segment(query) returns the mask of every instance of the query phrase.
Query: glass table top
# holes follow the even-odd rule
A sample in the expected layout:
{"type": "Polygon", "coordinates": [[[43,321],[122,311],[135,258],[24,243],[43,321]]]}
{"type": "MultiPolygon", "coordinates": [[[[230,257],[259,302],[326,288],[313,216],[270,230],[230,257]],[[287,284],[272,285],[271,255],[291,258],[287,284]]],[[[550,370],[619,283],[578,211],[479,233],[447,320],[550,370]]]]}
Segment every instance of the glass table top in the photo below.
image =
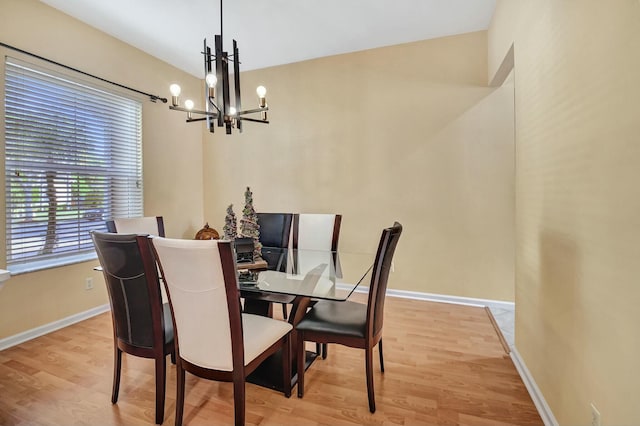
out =
{"type": "Polygon", "coordinates": [[[253,265],[247,264],[246,270],[241,262],[237,264],[239,272],[239,286],[242,291],[265,293],[273,293],[333,300],[346,300],[360,284],[368,285],[375,255],[368,253],[352,253],[343,251],[299,250],[268,247],[262,247],[262,257],[267,263],[267,269],[253,269],[253,265]]]}

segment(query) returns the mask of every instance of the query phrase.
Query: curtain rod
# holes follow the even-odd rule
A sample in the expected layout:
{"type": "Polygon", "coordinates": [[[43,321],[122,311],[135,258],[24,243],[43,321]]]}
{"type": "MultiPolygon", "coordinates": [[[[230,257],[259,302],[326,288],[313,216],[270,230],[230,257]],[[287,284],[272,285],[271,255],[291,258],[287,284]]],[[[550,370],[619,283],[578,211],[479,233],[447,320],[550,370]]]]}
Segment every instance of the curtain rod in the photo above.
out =
{"type": "Polygon", "coordinates": [[[0,46],[34,57],[41,60],[73,71],[93,78],[124,89],[149,97],[149,100],[155,103],[158,100],[164,103],[167,103],[167,98],[163,98],[156,95],[151,94],[117,83],[94,75],[83,71],[60,63],[43,57],[38,55],[15,47],[4,43],[0,41],[0,46]]]}

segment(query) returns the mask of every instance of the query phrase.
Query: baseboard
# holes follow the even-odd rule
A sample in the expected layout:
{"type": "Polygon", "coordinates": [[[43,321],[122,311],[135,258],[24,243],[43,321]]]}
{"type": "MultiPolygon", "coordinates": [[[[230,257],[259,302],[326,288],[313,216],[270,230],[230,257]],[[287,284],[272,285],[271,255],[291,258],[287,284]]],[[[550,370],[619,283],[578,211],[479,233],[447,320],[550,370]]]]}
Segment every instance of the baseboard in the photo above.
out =
{"type": "Polygon", "coordinates": [[[513,347],[510,354],[514,364],[528,391],[542,419],[545,426],[557,426],[559,425],[539,388],[533,378],[516,348],[513,347]]]}
{"type": "Polygon", "coordinates": [[[6,338],[0,339],[0,351],[52,332],[100,314],[110,310],[110,304],[105,304],[83,312],[78,313],[54,322],[46,324],[6,338]]]}
{"type": "MultiPolygon", "coordinates": [[[[488,299],[473,298],[456,296],[427,293],[394,289],[387,289],[387,295],[392,296],[412,299],[465,305],[477,307],[485,307],[501,309],[514,310],[515,306],[514,302],[501,301],[488,299]]],[[[359,293],[368,293],[368,287],[358,286],[355,291],[359,293]]],[[[340,289],[340,283],[336,286],[340,289]]],[[[348,289],[346,286],[342,289],[348,289]]]]}

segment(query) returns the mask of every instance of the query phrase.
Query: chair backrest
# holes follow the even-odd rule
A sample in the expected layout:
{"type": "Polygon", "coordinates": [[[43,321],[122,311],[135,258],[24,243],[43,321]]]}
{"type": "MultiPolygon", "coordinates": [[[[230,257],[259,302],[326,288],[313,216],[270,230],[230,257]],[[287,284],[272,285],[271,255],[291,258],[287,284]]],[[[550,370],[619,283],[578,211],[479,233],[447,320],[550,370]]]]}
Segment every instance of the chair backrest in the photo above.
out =
{"type": "Polygon", "coordinates": [[[383,230],[377,251],[376,257],[373,268],[371,282],[369,290],[367,313],[367,328],[369,337],[374,336],[382,329],[383,321],[384,304],[386,293],[388,278],[395,250],[400,236],[402,232],[402,225],[396,221],[393,226],[383,230]]]}
{"type": "Polygon", "coordinates": [[[131,234],[148,234],[150,235],[164,237],[165,235],[164,225],[162,216],[152,216],[150,217],[126,218],[116,218],[106,222],[107,230],[112,233],[131,234]]]}
{"type": "Polygon", "coordinates": [[[292,245],[294,249],[304,250],[304,253],[294,253],[294,270],[300,274],[304,274],[319,264],[325,263],[331,266],[323,272],[320,286],[326,287],[328,292],[335,290],[335,278],[339,274],[337,262],[338,258],[328,251],[337,251],[342,216],[338,214],[311,214],[303,213],[294,215],[292,229],[292,245]]]}
{"type": "Polygon", "coordinates": [[[104,275],[110,302],[115,336],[128,344],[142,348],[162,348],[164,344],[164,320],[159,279],[147,235],[106,233],[91,231],[92,238],[104,275]]]}
{"type": "Polygon", "coordinates": [[[182,359],[202,367],[226,371],[234,371],[234,361],[244,364],[240,302],[233,252],[229,241],[211,240],[193,240],[171,239],[157,237],[152,239],[152,245],[162,272],[173,315],[177,353],[182,359]]]}
{"type": "Polygon", "coordinates": [[[337,214],[295,214],[293,220],[293,235],[292,240],[293,248],[298,249],[321,250],[329,250],[336,251],[337,249],[341,224],[341,215],[337,214]]]}
{"type": "Polygon", "coordinates": [[[260,235],[259,240],[262,245],[266,247],[273,247],[288,248],[293,214],[291,213],[257,213],[260,235]]]}

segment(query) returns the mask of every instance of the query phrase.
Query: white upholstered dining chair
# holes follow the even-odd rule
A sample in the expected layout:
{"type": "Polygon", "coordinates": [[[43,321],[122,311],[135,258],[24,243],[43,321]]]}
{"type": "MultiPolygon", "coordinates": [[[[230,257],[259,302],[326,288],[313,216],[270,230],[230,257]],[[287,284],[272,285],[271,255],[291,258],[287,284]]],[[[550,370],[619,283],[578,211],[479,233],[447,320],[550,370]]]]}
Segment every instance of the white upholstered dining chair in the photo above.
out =
{"type": "Polygon", "coordinates": [[[288,398],[291,393],[291,354],[290,332],[293,326],[287,322],[257,315],[242,313],[234,255],[231,242],[215,240],[185,240],[154,237],[152,243],[164,280],[173,316],[176,347],[177,385],[176,410],[176,425],[182,425],[185,394],[185,370],[204,379],[233,382],[235,425],[243,425],[245,418],[245,378],[263,361],[278,350],[282,350],[282,361],[284,392],[288,398]]]}
{"type": "Polygon", "coordinates": [[[339,214],[315,214],[302,213],[294,215],[293,219],[292,242],[293,249],[318,250],[337,250],[342,216],[339,214]]]}
{"type": "MultiPolygon", "coordinates": [[[[292,248],[304,250],[304,255],[295,257],[293,263],[296,273],[304,275],[319,264],[327,264],[331,266],[325,269],[318,281],[317,286],[328,293],[335,291],[336,277],[339,273],[339,260],[328,251],[337,252],[342,216],[339,214],[326,214],[301,213],[293,215],[292,236],[292,248]]],[[[316,344],[316,352],[326,359],[328,353],[327,344],[316,344]]],[[[312,304],[318,302],[314,298],[312,304]]]]}
{"type": "Polygon", "coordinates": [[[126,218],[115,218],[106,222],[106,225],[109,232],[123,234],[146,234],[163,237],[165,236],[164,224],[162,216],[150,216],[146,217],[126,218]]]}

